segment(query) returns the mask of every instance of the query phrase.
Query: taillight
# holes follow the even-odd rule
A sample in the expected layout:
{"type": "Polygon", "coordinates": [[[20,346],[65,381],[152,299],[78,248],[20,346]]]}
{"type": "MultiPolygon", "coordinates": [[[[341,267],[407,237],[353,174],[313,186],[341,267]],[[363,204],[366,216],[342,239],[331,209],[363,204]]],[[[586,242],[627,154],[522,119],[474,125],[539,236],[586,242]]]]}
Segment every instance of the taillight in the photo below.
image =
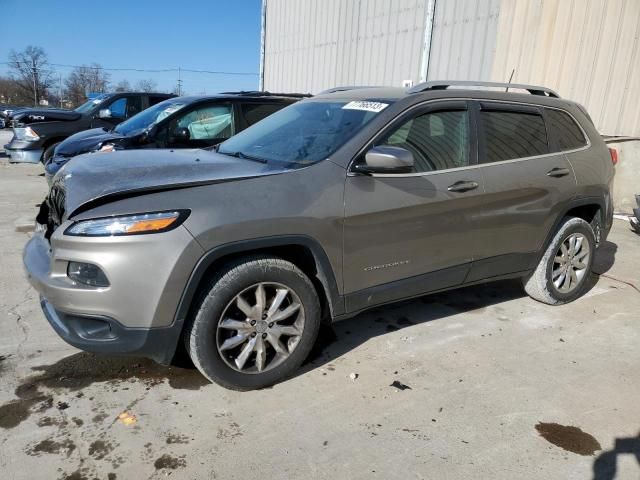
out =
{"type": "Polygon", "coordinates": [[[617,149],[613,148],[609,148],[609,152],[611,157],[612,164],[615,165],[618,163],[618,154],[617,149]]]}

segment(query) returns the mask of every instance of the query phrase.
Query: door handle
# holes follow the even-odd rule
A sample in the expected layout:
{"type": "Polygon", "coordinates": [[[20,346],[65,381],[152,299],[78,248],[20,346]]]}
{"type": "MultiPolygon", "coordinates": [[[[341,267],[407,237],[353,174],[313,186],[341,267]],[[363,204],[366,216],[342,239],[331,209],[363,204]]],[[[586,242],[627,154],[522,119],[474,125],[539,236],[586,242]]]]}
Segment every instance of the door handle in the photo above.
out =
{"type": "Polygon", "coordinates": [[[570,174],[570,170],[566,168],[563,168],[557,167],[552,169],[546,174],[546,175],[550,177],[562,177],[570,174]]]}
{"type": "Polygon", "coordinates": [[[480,185],[474,181],[458,181],[447,188],[448,191],[453,192],[464,192],[476,189],[480,185]]]}

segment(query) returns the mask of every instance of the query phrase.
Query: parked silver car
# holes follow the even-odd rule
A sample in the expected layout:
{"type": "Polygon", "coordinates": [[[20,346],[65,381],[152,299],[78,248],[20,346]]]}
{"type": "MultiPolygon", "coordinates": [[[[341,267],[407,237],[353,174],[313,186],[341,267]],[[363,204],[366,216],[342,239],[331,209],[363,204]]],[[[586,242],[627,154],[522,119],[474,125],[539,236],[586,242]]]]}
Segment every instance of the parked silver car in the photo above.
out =
{"type": "Polygon", "coordinates": [[[504,278],[521,278],[528,294],[542,302],[561,305],[584,294],[597,243],[603,242],[612,224],[611,183],[615,172],[608,150],[583,108],[542,87],[510,85],[511,93],[450,87],[453,82],[430,82],[410,89],[388,88],[339,89],[293,104],[222,143],[215,153],[198,150],[116,151],[98,163],[73,159],[56,176],[47,205],[38,217],[47,230],[31,238],[24,251],[24,263],[32,284],[42,295],[42,309],[56,332],[70,344],[89,351],[145,355],[167,364],[182,340],[195,364],[207,378],[233,390],[265,387],[292,375],[310,352],[322,322],[347,318],[371,307],[432,292],[504,278]],[[512,93],[519,87],[529,93],[512,93]]]}

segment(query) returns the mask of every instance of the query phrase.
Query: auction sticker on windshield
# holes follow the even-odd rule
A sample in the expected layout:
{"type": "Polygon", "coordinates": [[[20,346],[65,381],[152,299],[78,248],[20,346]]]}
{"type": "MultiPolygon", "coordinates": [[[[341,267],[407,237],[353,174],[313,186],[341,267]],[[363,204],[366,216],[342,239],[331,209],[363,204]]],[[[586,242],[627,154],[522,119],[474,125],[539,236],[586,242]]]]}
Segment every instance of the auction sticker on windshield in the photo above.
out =
{"type": "Polygon", "coordinates": [[[385,109],[389,104],[384,103],[380,102],[368,101],[351,101],[342,107],[342,109],[359,110],[373,112],[379,112],[385,109]]]}

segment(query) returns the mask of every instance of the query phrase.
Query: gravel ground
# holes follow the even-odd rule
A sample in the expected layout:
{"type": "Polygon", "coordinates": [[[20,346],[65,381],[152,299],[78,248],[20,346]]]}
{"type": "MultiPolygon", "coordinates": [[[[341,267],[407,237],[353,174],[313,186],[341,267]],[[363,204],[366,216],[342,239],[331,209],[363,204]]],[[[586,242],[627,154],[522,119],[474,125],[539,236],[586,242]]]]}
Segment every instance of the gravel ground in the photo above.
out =
{"type": "MultiPolygon", "coordinates": [[[[190,479],[314,478],[325,479],[391,479],[638,478],[640,453],[640,323],[640,267],[639,239],[623,221],[618,221],[598,257],[590,292],[576,303],[552,308],[526,298],[517,282],[503,282],[425,297],[371,311],[325,330],[311,359],[295,378],[265,390],[246,393],[231,392],[205,382],[194,368],[165,368],[143,359],[101,357],[79,352],[59,339],[48,325],[22,271],[21,252],[29,233],[19,226],[33,215],[46,190],[41,165],[10,165],[0,157],[0,467],[3,479],[135,479],[167,477],[190,479]]],[[[0,147],[6,143],[7,132],[0,132],[0,147]]]]}

